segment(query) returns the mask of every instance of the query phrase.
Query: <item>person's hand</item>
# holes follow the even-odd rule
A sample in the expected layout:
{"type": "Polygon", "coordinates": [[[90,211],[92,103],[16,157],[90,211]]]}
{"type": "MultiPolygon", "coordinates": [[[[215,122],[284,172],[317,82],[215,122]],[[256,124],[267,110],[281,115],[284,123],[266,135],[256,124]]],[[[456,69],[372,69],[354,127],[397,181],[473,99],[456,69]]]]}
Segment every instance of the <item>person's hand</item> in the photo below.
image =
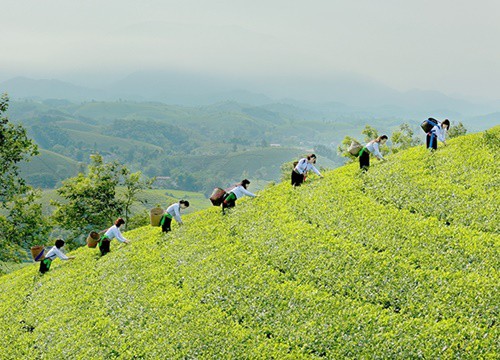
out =
{"type": "Polygon", "coordinates": [[[130,244],[130,242],[131,241],[127,240],[123,243],[128,244],[130,244]]]}
{"type": "Polygon", "coordinates": [[[70,260],[75,259],[75,256],[69,256],[68,259],[70,260]]]}

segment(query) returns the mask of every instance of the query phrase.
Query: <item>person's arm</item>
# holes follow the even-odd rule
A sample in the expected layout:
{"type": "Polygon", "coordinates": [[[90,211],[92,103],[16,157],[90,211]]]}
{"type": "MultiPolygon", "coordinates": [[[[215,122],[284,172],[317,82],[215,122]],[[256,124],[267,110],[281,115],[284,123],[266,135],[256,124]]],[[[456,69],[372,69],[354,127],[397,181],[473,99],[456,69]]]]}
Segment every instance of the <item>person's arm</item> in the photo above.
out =
{"type": "Polygon", "coordinates": [[[436,133],[439,140],[445,145],[446,145],[446,131],[445,129],[441,127],[440,129],[439,127],[436,133]]]}
{"type": "Polygon", "coordinates": [[[323,177],[323,176],[319,171],[314,165],[311,165],[311,170],[312,168],[313,172],[317,174],[318,176],[323,177]]]}
{"type": "Polygon", "coordinates": [[[380,160],[385,160],[381,153],[380,154],[379,148],[379,144],[376,142],[374,142],[373,145],[374,153],[373,151],[374,156],[375,156],[380,160]]]}
{"type": "Polygon", "coordinates": [[[178,204],[176,207],[175,205],[173,209],[174,211],[174,217],[177,222],[181,225],[183,224],[180,214],[180,207],[178,204]]]}
{"type": "Polygon", "coordinates": [[[121,233],[120,229],[117,226],[114,230],[114,234],[118,241],[128,244],[129,242],[126,238],[125,239],[121,233]]]}
{"type": "Polygon", "coordinates": [[[248,196],[252,197],[256,197],[256,195],[247,190],[242,186],[240,190],[241,190],[241,192],[248,196]]]}
{"type": "Polygon", "coordinates": [[[54,251],[54,252],[57,256],[58,257],[62,260],[67,260],[75,258],[73,257],[69,257],[64,254],[60,249],[55,248],[54,251]]]}

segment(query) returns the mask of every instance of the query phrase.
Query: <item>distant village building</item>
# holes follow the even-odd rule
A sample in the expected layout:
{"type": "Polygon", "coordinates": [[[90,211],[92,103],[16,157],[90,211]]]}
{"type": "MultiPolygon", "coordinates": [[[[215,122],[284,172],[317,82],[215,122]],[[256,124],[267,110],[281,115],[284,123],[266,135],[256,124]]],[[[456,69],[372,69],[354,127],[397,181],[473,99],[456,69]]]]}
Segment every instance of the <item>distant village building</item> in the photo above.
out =
{"type": "Polygon", "coordinates": [[[272,143],[271,142],[270,147],[281,147],[281,144],[276,143],[272,143]]]}

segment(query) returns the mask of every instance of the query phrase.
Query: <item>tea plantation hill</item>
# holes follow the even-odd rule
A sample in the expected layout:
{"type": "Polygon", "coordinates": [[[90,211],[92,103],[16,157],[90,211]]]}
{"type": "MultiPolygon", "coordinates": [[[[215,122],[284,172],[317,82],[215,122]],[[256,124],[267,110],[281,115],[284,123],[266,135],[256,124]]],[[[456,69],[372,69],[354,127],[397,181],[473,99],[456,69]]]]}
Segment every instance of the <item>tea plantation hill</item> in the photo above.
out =
{"type": "Polygon", "coordinates": [[[500,355],[499,329],[500,293],[499,177],[500,126],[488,131],[455,139],[432,155],[421,146],[390,156],[387,162],[374,164],[366,174],[360,174],[357,162],[327,173],[324,179],[310,178],[303,187],[294,189],[286,182],[261,191],[259,198],[241,200],[233,211],[223,217],[217,207],[184,216],[185,227],[174,226],[172,232],[163,237],[159,228],[144,227],[125,234],[133,242],[127,246],[113,242],[111,253],[100,259],[96,249],[81,248],[73,253],[78,257],[70,262],[55,261],[49,273],[39,277],[37,265],[29,266],[0,278],[0,335],[3,359],[167,359],[186,358],[249,359],[354,358],[498,359],[500,355]]]}

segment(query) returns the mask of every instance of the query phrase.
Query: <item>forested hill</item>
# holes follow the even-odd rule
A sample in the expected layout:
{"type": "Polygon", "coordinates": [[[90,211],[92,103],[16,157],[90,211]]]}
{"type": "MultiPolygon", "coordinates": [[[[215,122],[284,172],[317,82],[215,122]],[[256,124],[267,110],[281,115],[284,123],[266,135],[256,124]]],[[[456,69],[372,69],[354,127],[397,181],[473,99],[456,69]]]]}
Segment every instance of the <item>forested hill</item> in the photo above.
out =
{"type": "Polygon", "coordinates": [[[130,245],[111,244],[111,253],[100,259],[97,249],[81,248],[74,252],[77,258],[69,262],[55,261],[49,273],[38,276],[38,263],[0,278],[0,333],[3,359],[40,358],[48,359],[219,358],[227,359],[374,358],[468,358],[499,358],[500,234],[499,185],[500,126],[486,132],[456,138],[433,154],[420,146],[390,156],[386,163],[374,163],[367,174],[360,174],[357,162],[324,174],[324,179],[310,177],[302,187],[294,189],[286,182],[260,192],[259,198],[242,200],[224,217],[216,207],[184,217],[185,227],[174,225],[172,233],[162,236],[159,228],[145,227],[124,234],[132,241],[130,245]]]}

